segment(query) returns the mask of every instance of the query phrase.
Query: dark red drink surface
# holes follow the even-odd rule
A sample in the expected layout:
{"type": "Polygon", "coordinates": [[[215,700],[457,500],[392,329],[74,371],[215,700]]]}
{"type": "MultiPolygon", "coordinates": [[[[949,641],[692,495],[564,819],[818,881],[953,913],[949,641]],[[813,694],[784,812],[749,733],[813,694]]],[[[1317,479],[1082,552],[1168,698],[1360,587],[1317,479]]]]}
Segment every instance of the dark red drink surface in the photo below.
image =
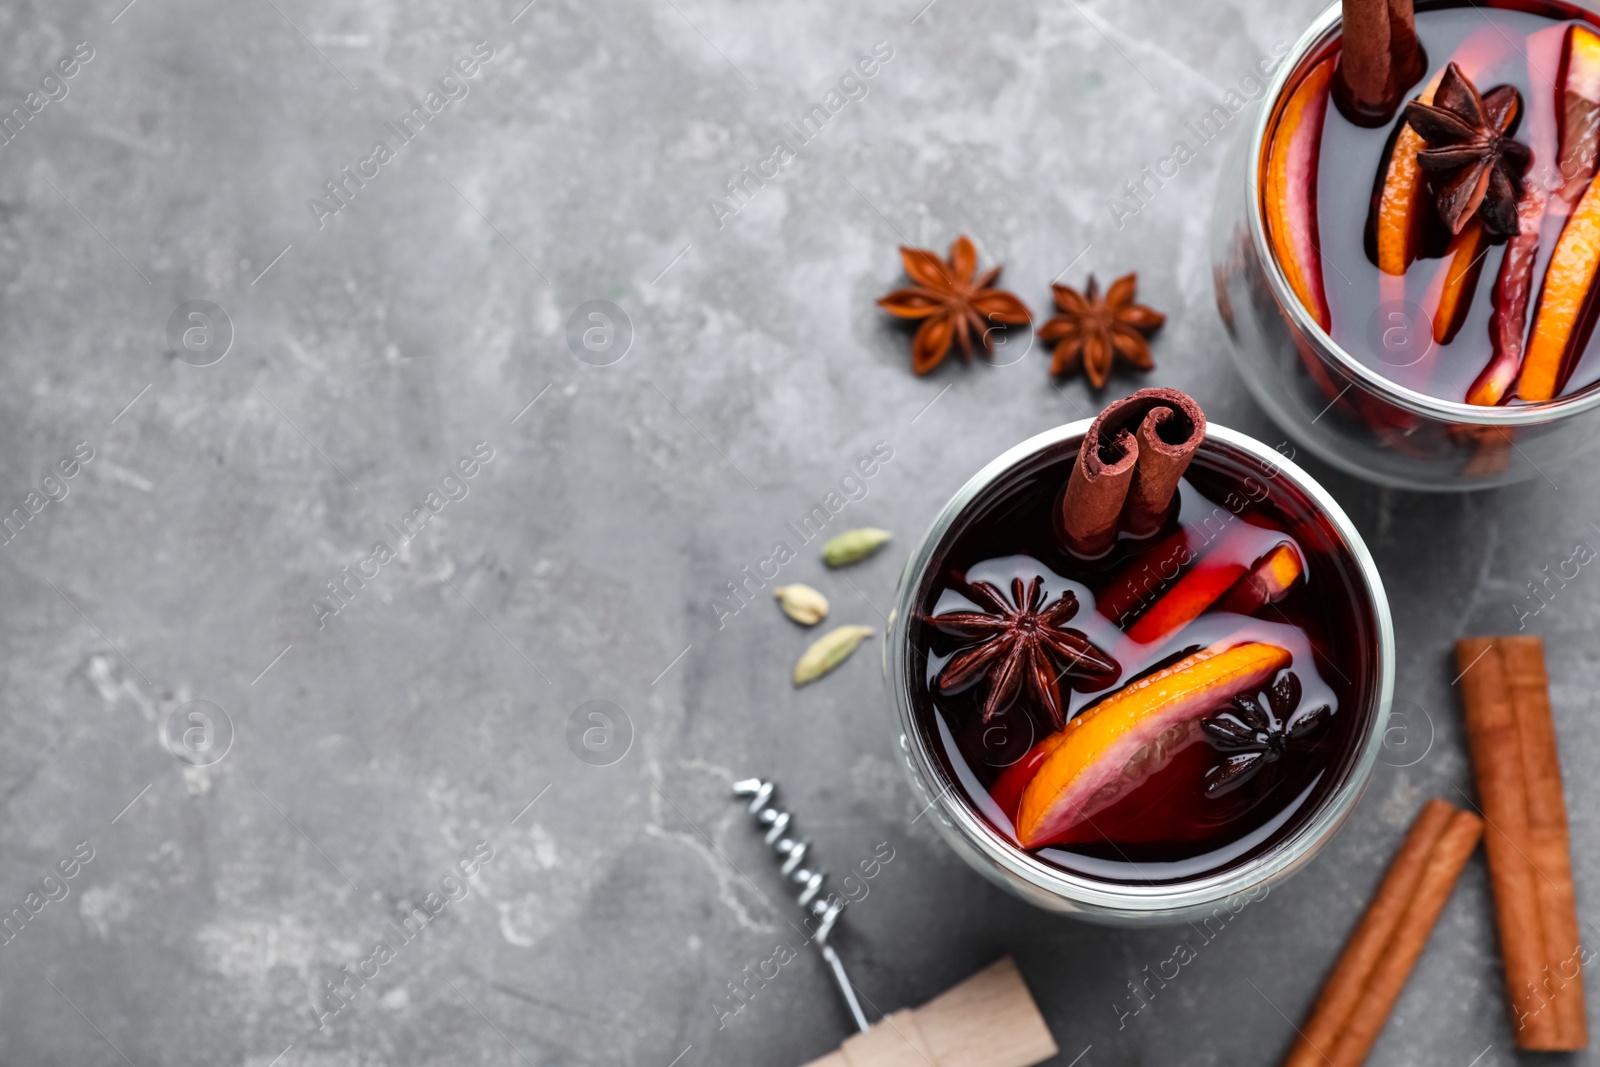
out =
{"type": "Polygon", "coordinates": [[[939,631],[925,619],[954,610],[973,611],[969,582],[984,581],[1008,590],[1013,579],[1043,579],[1047,602],[1072,590],[1080,607],[1068,623],[1119,660],[1121,676],[1098,690],[1061,692],[1069,719],[1142,675],[1203,647],[1262,641],[1287,649],[1303,688],[1302,708],[1325,703],[1334,711],[1326,726],[1229,794],[1206,796],[1204,775],[1224,757],[1199,729],[1191,730],[1171,760],[1093,819],[1093,831],[1073,843],[1034,850],[1039,859],[1082,876],[1113,883],[1160,884],[1221,872],[1278,845],[1302,827],[1344,779],[1368,729],[1376,685],[1376,624],[1359,572],[1334,533],[1305,494],[1249,456],[1207,442],[1181,485],[1181,506],[1162,532],[1143,540],[1120,539],[1109,555],[1091,564],[1061,548],[1052,521],[1077,448],[1045,450],[991,483],[965,510],[940,544],[917,593],[918,610],[909,622],[908,682],[917,724],[956,790],[1003,838],[1018,841],[1010,819],[990,795],[1001,773],[1056,729],[1027,689],[986,725],[981,719],[986,682],[953,694],[941,693],[933,681],[948,659],[974,643],[939,631]],[[1163,567],[1161,547],[1187,528],[1198,567],[1221,551],[1250,558],[1288,540],[1299,551],[1306,570],[1286,598],[1250,617],[1212,609],[1168,637],[1140,646],[1100,610],[1101,594],[1117,601],[1123,625],[1129,625],[1181,576],[1177,567],[1163,567]],[[1131,597],[1124,577],[1138,577],[1131,597]]]}
{"type": "MultiPolygon", "coordinates": [[[[1401,288],[1396,277],[1383,278],[1376,265],[1371,225],[1375,194],[1402,116],[1374,129],[1353,125],[1335,106],[1328,106],[1323,122],[1315,197],[1323,282],[1331,316],[1330,335],[1352,356],[1396,384],[1449,401],[1464,402],[1473,383],[1492,361],[1491,324],[1495,285],[1510,243],[1493,241],[1483,250],[1466,312],[1453,336],[1442,342],[1434,339],[1431,316],[1446,276],[1448,232],[1437,219],[1432,196],[1425,188],[1417,258],[1407,268],[1401,288]]],[[[1416,29],[1429,61],[1426,75],[1405,94],[1412,99],[1454,59],[1470,56],[1471,80],[1482,93],[1501,85],[1514,86],[1521,95],[1522,110],[1514,136],[1533,150],[1534,158],[1524,180],[1548,189],[1561,185],[1555,167],[1560,40],[1571,21],[1600,25],[1594,16],[1568,4],[1530,0],[1453,6],[1418,5],[1416,29]]],[[[1546,270],[1569,209],[1547,209],[1539,235],[1525,320],[1519,332],[1525,343],[1533,327],[1546,270]]],[[[1600,342],[1590,332],[1569,362],[1572,369],[1557,393],[1564,397],[1591,388],[1600,378],[1600,342]]],[[[1302,64],[1296,78],[1337,47],[1335,41],[1302,64]]]]}

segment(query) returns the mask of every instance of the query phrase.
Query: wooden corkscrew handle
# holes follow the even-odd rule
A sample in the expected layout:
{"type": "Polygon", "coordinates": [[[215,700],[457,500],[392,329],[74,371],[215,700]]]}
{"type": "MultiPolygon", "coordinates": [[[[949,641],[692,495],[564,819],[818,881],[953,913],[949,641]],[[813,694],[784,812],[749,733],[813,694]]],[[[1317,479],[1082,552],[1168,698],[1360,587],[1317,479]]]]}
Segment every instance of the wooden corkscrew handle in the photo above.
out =
{"type": "Polygon", "coordinates": [[[838,1050],[811,1062],[806,1067],[960,1067],[1031,1067],[1055,1055],[1059,1050],[1013,960],[1006,956],[921,1007],[892,1012],[869,1030],[846,1039],[838,1050]]]}

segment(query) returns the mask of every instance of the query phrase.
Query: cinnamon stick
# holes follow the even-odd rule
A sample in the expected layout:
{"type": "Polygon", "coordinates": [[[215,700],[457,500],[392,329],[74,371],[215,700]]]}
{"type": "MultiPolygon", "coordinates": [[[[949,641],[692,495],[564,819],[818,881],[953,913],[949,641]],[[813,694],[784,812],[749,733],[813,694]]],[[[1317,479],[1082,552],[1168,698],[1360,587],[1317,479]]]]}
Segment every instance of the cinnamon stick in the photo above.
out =
{"type": "Polygon", "coordinates": [[[1335,99],[1348,118],[1363,125],[1374,124],[1379,117],[1392,112],[1397,101],[1390,98],[1391,49],[1389,0],[1343,0],[1340,55],[1335,84],[1335,99]]]}
{"type": "Polygon", "coordinates": [[[1388,0],[1389,18],[1391,91],[1395,96],[1395,102],[1411,86],[1422,79],[1426,72],[1426,58],[1415,31],[1413,0],[1388,0]]]}
{"type": "Polygon", "coordinates": [[[1482,835],[1483,821],[1436,798],[1421,809],[1376,894],[1354,931],[1285,1062],[1285,1067],[1355,1067],[1365,1061],[1424,947],[1461,870],[1482,835]]]}
{"type": "Polygon", "coordinates": [[[1353,122],[1365,126],[1379,126],[1391,119],[1406,90],[1426,75],[1426,57],[1415,32],[1413,0],[1343,0],[1341,50],[1333,94],[1342,113],[1353,122]]]}
{"type": "Polygon", "coordinates": [[[1177,484],[1204,435],[1205,417],[1192,397],[1175,389],[1143,389],[1106,407],[1092,423],[1079,452],[1061,502],[1058,516],[1067,548],[1090,559],[1104,554],[1112,545],[1121,526],[1141,536],[1156,531],[1168,515],[1177,484]]]}
{"type": "Polygon", "coordinates": [[[1190,396],[1175,390],[1162,390],[1164,404],[1152,408],[1140,423],[1136,436],[1139,446],[1138,464],[1121,519],[1122,529],[1136,537],[1148,536],[1161,528],[1169,514],[1178,483],[1205,435],[1206,419],[1198,405],[1190,396]]]}
{"type": "Polygon", "coordinates": [[[1064,541],[1070,550],[1084,557],[1095,557],[1105,554],[1115,540],[1118,523],[1139,456],[1137,441],[1123,425],[1107,425],[1108,419],[1116,416],[1123,401],[1106,407],[1090,426],[1070,475],[1059,512],[1064,541]]]}
{"type": "Polygon", "coordinates": [[[1518,1047],[1530,1050],[1569,1050],[1586,1048],[1588,1038],[1581,967],[1586,953],[1580,941],[1569,849],[1568,826],[1541,639],[1530,636],[1461,639],[1456,644],[1469,746],[1483,814],[1489,825],[1486,844],[1510,1008],[1518,1047]]]}

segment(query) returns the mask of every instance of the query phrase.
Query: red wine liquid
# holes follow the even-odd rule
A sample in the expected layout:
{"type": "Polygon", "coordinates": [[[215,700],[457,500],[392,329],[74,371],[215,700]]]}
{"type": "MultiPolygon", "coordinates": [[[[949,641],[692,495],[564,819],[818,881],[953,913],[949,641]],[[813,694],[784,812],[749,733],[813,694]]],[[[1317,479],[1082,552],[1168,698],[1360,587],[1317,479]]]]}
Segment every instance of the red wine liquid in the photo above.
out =
{"type": "Polygon", "coordinates": [[[1061,548],[1052,521],[1077,452],[1075,446],[1034,455],[991,484],[970,504],[942,541],[917,593],[918,615],[909,622],[911,689],[916,721],[954,786],[998,833],[1016,842],[1012,821],[989,794],[1002,772],[1056,729],[1026,690],[986,725],[980,718],[988,680],[951,696],[938,691],[933,680],[950,657],[975,643],[940,632],[925,621],[931,615],[978,609],[965,593],[971,582],[984,581],[1009,591],[1013,579],[1043,578],[1048,604],[1070,589],[1079,600],[1078,612],[1066,623],[1119,660],[1121,675],[1096,691],[1061,692],[1069,718],[1139,677],[1213,643],[1268,642],[1289,650],[1303,689],[1301,709],[1328,703],[1334,714],[1323,728],[1230,793],[1207,797],[1204,777],[1225,755],[1195,728],[1167,764],[1095,817],[1087,839],[1036,850],[1038,859],[1101,881],[1151,884],[1184,880],[1228,869],[1283,842],[1304,825],[1342,781],[1366,732],[1377,681],[1370,651],[1377,646],[1376,626],[1358,570],[1311,501],[1259,461],[1208,440],[1180,488],[1180,507],[1161,532],[1144,540],[1120,539],[1109,555],[1089,564],[1061,548]],[[1229,555],[1247,565],[1279,543],[1291,542],[1305,562],[1305,572],[1286,598],[1250,617],[1212,609],[1165,638],[1142,647],[1122,632],[1183,574],[1168,547],[1185,530],[1198,565],[1229,555]]]}
{"type": "MultiPolygon", "coordinates": [[[[1454,336],[1442,343],[1434,339],[1432,316],[1444,278],[1449,233],[1438,219],[1433,195],[1425,183],[1422,194],[1419,253],[1404,275],[1402,292],[1392,277],[1381,285],[1372,230],[1374,200],[1401,117],[1375,129],[1354,125],[1330,102],[1324,119],[1315,194],[1324,286],[1331,314],[1333,339],[1352,356],[1396,384],[1449,401],[1464,402],[1470,385],[1491,361],[1490,321],[1493,291],[1508,244],[1491,242],[1483,253],[1465,317],[1454,336]]],[[[1534,159],[1523,181],[1551,189],[1561,184],[1556,168],[1558,72],[1564,28],[1574,20],[1600,26],[1595,17],[1565,3],[1536,1],[1419,8],[1415,17],[1416,31],[1428,59],[1428,71],[1404,96],[1413,98],[1456,58],[1482,94],[1499,85],[1514,85],[1523,101],[1514,136],[1533,150],[1534,159]]],[[[1536,316],[1541,285],[1566,214],[1547,208],[1539,242],[1522,336],[1526,339],[1536,316]]],[[[1586,389],[1600,379],[1600,343],[1589,333],[1559,395],[1566,396],[1586,389]]],[[[1309,57],[1289,86],[1337,47],[1336,42],[1309,57]]]]}

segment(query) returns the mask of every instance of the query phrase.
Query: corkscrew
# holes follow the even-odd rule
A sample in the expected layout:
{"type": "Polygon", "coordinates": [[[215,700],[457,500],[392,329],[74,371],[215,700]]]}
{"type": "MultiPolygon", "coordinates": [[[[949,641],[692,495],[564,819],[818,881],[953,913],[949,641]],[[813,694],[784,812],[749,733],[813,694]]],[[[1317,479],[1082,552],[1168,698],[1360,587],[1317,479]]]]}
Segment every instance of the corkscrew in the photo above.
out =
{"type": "Polygon", "coordinates": [[[791,814],[772,803],[777,784],[756,777],[735,782],[732,788],[734,797],[749,798],[748,810],[759,827],[765,830],[764,841],[781,860],[780,873],[798,888],[797,902],[819,923],[811,937],[829,968],[859,1030],[866,1032],[870,1027],[837,953],[828,939],[847,902],[834,893],[822,894],[822,886],[827,873],[805,865],[809,844],[790,835],[791,814]]]}

